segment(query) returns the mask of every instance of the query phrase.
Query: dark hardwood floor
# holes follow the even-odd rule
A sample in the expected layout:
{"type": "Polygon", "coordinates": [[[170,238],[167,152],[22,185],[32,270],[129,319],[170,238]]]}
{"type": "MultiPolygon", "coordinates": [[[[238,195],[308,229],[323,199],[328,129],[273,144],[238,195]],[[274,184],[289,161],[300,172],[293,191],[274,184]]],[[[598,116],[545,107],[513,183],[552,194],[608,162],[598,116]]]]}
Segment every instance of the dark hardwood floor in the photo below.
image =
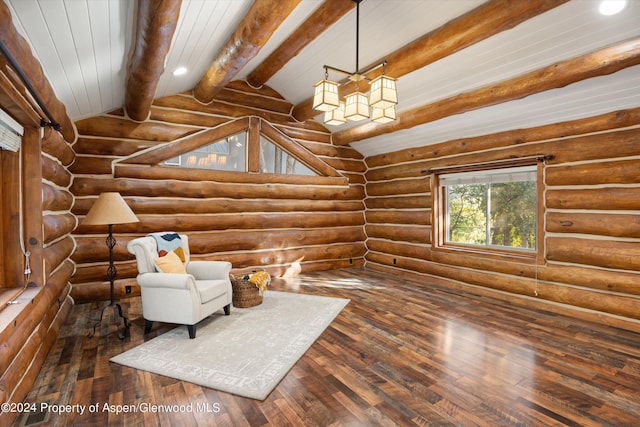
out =
{"type": "Polygon", "coordinates": [[[14,425],[102,426],[107,425],[144,426],[303,426],[391,426],[395,425],[444,426],[640,426],[640,333],[607,327],[544,311],[533,311],[500,301],[405,279],[401,276],[354,269],[306,274],[296,279],[274,280],[270,289],[351,298],[350,302],[264,402],[252,400],[110,363],[109,358],[169,330],[173,325],[155,325],[151,333],[144,337],[139,297],[121,302],[132,321],[130,338],[119,340],[114,327],[103,326],[96,336],[88,339],[86,321],[92,307],[86,304],[75,307],[48,358],[27,401],[62,405],[121,404],[209,404],[211,412],[173,413],[143,412],[118,414],[101,410],[94,413],[36,413],[20,415],[14,425]]]}

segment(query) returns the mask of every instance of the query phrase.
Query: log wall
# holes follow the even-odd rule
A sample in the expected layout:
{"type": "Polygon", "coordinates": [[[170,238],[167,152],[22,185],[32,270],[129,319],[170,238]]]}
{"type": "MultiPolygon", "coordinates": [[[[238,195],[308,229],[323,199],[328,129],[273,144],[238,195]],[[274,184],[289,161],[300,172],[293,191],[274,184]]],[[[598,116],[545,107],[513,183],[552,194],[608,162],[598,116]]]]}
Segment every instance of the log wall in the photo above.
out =
{"type": "Polygon", "coordinates": [[[75,217],[70,213],[72,197],[68,189],[71,183],[71,176],[66,167],[74,158],[73,151],[60,133],[47,128],[43,131],[26,129],[22,144],[24,171],[23,183],[24,193],[25,225],[25,249],[30,252],[30,265],[31,273],[27,287],[17,299],[18,304],[1,312],[3,319],[18,310],[13,321],[0,331],[0,337],[3,343],[0,353],[0,401],[21,402],[30,390],[50,349],[73,304],[70,294],[71,287],[70,279],[76,267],[70,258],[75,246],[71,233],[76,225],[75,217]]]}
{"type": "Polygon", "coordinates": [[[364,160],[354,149],[331,146],[329,130],[314,121],[298,123],[290,115],[292,105],[266,86],[258,91],[241,82],[232,82],[208,105],[197,102],[189,93],[154,100],[148,120],[134,123],[120,111],[77,121],[78,141],[73,147],[77,155],[71,169],[74,177],[71,189],[75,199],[72,211],[80,220],[74,235],[78,247],[73,256],[78,269],[72,279],[72,295],[77,302],[109,298],[109,285],[106,279],[108,254],[105,242],[106,228],[82,226],[82,220],[99,194],[105,191],[119,191],[139,218],[139,223],[113,226],[116,239],[115,257],[118,273],[115,286],[117,298],[140,294],[134,278],[137,274],[135,259],[126,250],[127,241],[151,232],[171,230],[189,235],[192,259],[230,260],[236,272],[262,268],[277,276],[304,271],[332,269],[363,265],[365,252],[364,215],[364,160]],[[304,160],[311,167],[322,172],[322,176],[310,177],[205,170],[158,166],[164,159],[216,141],[227,129],[261,128],[261,133],[304,160]],[[132,286],[132,294],[125,294],[125,286],[132,286]]]}
{"type": "Polygon", "coordinates": [[[496,290],[514,301],[523,299],[509,297],[516,295],[536,300],[572,306],[600,321],[618,325],[628,320],[637,328],[640,312],[640,108],[571,122],[441,143],[367,158],[366,199],[367,267],[406,272],[477,291],[496,290]],[[489,259],[481,254],[441,250],[434,243],[434,199],[431,192],[432,169],[493,161],[541,154],[552,156],[544,165],[543,214],[538,240],[543,247],[543,259],[540,263],[489,259]],[[626,320],[619,323],[617,315],[626,320]]]}
{"type": "MultiPolygon", "coordinates": [[[[44,103],[62,125],[61,131],[41,127],[41,119],[46,119],[27,92],[24,85],[4,61],[0,77],[0,106],[24,128],[20,153],[11,157],[21,162],[21,178],[2,183],[5,190],[9,187],[11,217],[22,219],[10,223],[16,227],[8,234],[19,236],[22,231],[24,248],[29,254],[30,274],[24,274],[26,263],[20,255],[20,244],[2,258],[6,270],[20,273],[8,282],[20,286],[24,281],[24,288],[14,299],[16,303],[1,308],[0,314],[0,402],[20,403],[26,398],[72,306],[70,279],[75,269],[75,264],[69,259],[76,245],[71,235],[77,221],[71,211],[73,197],[69,190],[73,178],[67,167],[74,162],[75,154],[70,145],[75,139],[75,129],[62,104],[56,97],[28,44],[17,32],[11,21],[11,14],[5,3],[0,2],[0,38],[22,69],[44,103]]],[[[18,416],[16,412],[0,412],[0,424],[9,425],[18,416]]],[[[4,235],[3,239],[20,239],[4,235]]]]}

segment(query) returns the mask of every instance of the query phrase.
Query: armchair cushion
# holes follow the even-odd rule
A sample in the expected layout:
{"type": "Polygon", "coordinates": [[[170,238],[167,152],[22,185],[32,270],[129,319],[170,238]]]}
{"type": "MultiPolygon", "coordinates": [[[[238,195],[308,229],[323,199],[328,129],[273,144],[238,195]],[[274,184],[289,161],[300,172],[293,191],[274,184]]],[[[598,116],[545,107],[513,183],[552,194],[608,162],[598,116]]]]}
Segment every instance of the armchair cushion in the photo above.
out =
{"type": "Polygon", "coordinates": [[[196,283],[198,284],[197,289],[200,295],[201,303],[204,304],[214,300],[226,294],[227,292],[227,284],[225,280],[201,280],[196,283]]]}
{"type": "Polygon", "coordinates": [[[171,251],[164,256],[156,258],[154,260],[155,265],[158,271],[164,273],[171,273],[186,274],[186,270],[183,263],[177,254],[171,251]]]}

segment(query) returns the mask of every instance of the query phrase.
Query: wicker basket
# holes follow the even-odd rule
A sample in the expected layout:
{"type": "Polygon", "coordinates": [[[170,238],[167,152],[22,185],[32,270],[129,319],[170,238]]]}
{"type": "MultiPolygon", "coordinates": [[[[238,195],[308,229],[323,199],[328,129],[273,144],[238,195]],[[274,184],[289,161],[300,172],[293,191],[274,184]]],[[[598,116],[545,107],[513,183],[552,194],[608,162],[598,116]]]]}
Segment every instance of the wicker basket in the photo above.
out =
{"type": "Polygon", "coordinates": [[[247,279],[243,279],[247,275],[235,275],[231,274],[230,277],[232,285],[232,302],[234,307],[243,308],[252,307],[261,304],[263,301],[263,297],[258,287],[247,279]]]}

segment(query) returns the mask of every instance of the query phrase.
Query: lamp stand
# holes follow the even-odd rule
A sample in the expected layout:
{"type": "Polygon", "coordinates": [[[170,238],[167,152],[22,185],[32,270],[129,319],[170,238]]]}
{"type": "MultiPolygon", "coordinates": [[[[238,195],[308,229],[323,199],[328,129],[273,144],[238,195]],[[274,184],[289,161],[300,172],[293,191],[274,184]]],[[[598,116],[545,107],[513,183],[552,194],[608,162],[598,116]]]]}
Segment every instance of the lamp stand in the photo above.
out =
{"type": "Polygon", "coordinates": [[[118,332],[118,338],[123,339],[129,335],[129,323],[128,318],[123,315],[121,305],[115,302],[114,291],[114,281],[116,276],[117,270],[114,264],[113,250],[116,244],[116,240],[113,236],[112,231],[112,224],[108,224],[108,236],[106,239],[106,244],[109,249],[109,266],[107,270],[107,277],[110,283],[110,301],[109,305],[105,306],[102,311],[99,318],[93,326],[93,331],[89,333],[88,337],[92,337],[95,333],[96,328],[102,321],[105,311],[112,308],[114,312],[114,319],[118,332]],[[123,325],[121,328],[121,317],[123,321],[123,325]]]}

